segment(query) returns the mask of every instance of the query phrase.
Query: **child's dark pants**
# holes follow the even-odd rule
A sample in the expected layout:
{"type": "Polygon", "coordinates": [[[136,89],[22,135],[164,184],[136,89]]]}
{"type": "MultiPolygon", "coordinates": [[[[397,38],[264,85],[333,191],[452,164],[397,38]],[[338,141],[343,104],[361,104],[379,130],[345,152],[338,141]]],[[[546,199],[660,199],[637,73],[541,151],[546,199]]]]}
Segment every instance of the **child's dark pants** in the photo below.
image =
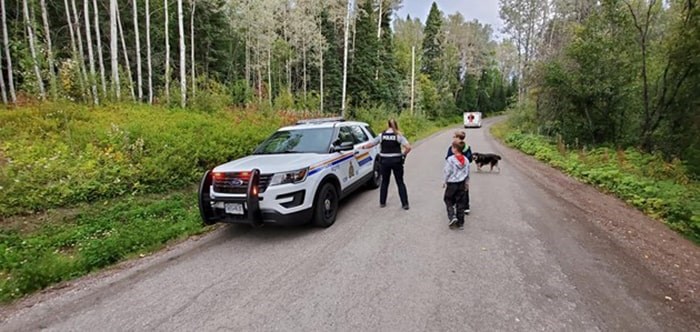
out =
{"type": "Polygon", "coordinates": [[[452,220],[453,218],[457,218],[457,226],[462,226],[464,223],[464,211],[466,207],[466,201],[465,197],[466,193],[465,188],[465,182],[460,182],[458,183],[447,183],[444,195],[444,201],[446,205],[448,220],[452,220]]]}

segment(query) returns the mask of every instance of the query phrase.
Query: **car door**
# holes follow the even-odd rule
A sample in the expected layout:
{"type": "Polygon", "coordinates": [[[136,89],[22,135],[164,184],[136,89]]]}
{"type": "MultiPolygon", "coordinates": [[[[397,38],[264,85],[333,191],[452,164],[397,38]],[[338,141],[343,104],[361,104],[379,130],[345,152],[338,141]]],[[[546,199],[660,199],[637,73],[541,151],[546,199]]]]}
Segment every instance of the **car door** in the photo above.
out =
{"type": "Polygon", "coordinates": [[[354,136],[352,130],[349,126],[340,126],[338,132],[338,138],[336,142],[343,143],[352,143],[355,148],[354,150],[341,152],[342,155],[347,157],[339,157],[337,168],[334,167],[336,173],[340,180],[342,189],[345,189],[360,179],[360,167],[356,158],[358,150],[358,145],[354,136]]]}
{"type": "Polygon", "coordinates": [[[373,172],[373,164],[372,162],[373,158],[371,149],[363,149],[362,146],[366,144],[371,138],[366,132],[360,125],[351,125],[350,128],[352,132],[354,138],[355,148],[355,159],[358,165],[358,177],[363,178],[369,174],[373,172]]]}

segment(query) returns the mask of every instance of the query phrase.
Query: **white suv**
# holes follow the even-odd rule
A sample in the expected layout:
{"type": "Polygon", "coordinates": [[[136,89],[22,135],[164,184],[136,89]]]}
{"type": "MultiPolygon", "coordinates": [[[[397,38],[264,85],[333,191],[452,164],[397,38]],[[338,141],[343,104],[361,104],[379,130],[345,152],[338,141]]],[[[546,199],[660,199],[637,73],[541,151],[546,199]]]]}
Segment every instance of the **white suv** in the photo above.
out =
{"type": "Polygon", "coordinates": [[[341,118],[301,120],[295,125],[281,128],[257,147],[252,155],[223,164],[205,173],[199,188],[199,208],[204,224],[213,224],[218,222],[239,223],[258,225],[265,223],[288,225],[302,224],[311,221],[315,226],[330,227],[335,221],[340,199],[361,187],[377,188],[381,181],[377,156],[379,151],[377,146],[370,149],[361,149],[363,145],[375,136],[367,123],[346,121],[341,118]]]}

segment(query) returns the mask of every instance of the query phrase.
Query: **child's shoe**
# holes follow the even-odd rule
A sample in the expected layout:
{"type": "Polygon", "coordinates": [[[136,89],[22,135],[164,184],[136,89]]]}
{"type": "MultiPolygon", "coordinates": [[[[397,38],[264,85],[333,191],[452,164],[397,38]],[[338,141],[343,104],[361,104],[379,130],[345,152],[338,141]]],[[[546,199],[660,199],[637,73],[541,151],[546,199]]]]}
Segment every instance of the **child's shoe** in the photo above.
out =
{"type": "Polygon", "coordinates": [[[449,225],[450,226],[448,227],[453,228],[457,226],[458,219],[455,217],[454,217],[450,220],[449,225]]]}

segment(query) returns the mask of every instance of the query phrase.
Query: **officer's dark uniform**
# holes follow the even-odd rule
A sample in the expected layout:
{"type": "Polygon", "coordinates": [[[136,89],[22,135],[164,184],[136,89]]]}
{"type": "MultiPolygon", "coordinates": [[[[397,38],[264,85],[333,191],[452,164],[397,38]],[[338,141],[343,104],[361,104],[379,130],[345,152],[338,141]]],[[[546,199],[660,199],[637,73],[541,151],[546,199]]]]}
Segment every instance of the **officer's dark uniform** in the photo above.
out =
{"type": "Polygon", "coordinates": [[[402,205],[404,209],[408,209],[409,205],[408,201],[407,192],[403,177],[404,173],[404,157],[401,148],[401,141],[406,139],[393,132],[384,131],[381,135],[380,149],[381,163],[381,167],[380,171],[382,176],[382,180],[380,190],[380,205],[386,205],[387,193],[390,180],[390,176],[392,171],[396,180],[402,205]]]}

